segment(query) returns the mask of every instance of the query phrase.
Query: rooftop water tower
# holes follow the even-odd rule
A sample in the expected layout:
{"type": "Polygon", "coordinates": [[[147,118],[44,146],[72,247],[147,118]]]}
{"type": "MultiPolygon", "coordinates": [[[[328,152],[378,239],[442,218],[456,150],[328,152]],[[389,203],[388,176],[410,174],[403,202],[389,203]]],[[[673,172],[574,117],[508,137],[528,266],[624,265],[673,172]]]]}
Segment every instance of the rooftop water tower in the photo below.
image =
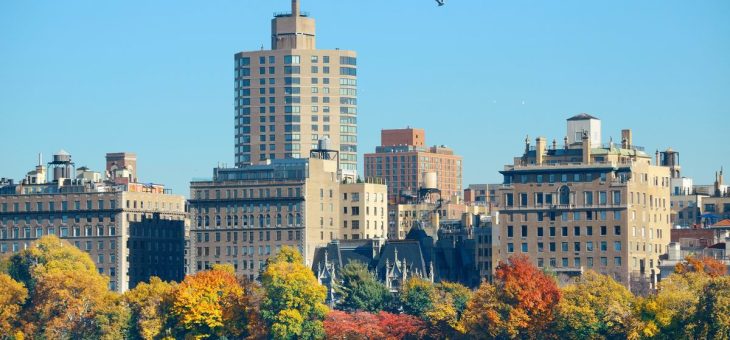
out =
{"type": "Polygon", "coordinates": [[[75,164],[72,162],[70,154],[64,150],[59,151],[53,155],[53,161],[49,162],[48,165],[49,172],[53,172],[53,182],[59,182],[67,178],[71,178],[75,172],[75,164]]]}

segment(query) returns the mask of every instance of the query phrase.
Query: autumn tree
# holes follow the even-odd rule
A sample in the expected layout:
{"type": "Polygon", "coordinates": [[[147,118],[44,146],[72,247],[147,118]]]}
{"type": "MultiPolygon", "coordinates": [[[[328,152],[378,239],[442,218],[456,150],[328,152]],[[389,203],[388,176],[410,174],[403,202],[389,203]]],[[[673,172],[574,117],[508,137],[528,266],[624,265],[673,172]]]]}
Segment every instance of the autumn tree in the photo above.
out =
{"type": "Polygon", "coordinates": [[[443,282],[436,285],[429,281],[418,278],[410,278],[402,287],[400,294],[401,305],[406,313],[419,317],[428,322],[432,335],[441,338],[455,337],[464,332],[463,325],[458,321],[471,294],[468,288],[456,283],[443,282]]]}
{"type": "Polygon", "coordinates": [[[378,281],[372,273],[370,273],[366,265],[361,262],[355,261],[351,261],[340,270],[339,277],[341,284],[336,287],[338,295],[342,298],[338,307],[344,310],[353,311],[360,311],[377,312],[389,308],[391,298],[391,294],[385,286],[385,285],[378,281]]]}
{"type": "Polygon", "coordinates": [[[252,336],[251,332],[248,327],[249,323],[245,318],[247,309],[245,294],[244,290],[239,284],[231,266],[217,266],[211,270],[197,273],[189,276],[175,288],[172,304],[172,315],[176,318],[178,326],[183,330],[186,335],[198,338],[218,337],[225,336],[238,338],[252,336]]]}
{"type": "Polygon", "coordinates": [[[460,317],[466,308],[468,302],[472,296],[472,290],[462,284],[451,282],[442,281],[436,285],[436,289],[447,294],[451,296],[454,308],[456,311],[458,317],[460,317]]]}
{"type": "Polygon", "coordinates": [[[712,279],[708,284],[706,284],[700,297],[694,318],[696,325],[695,335],[697,339],[709,339],[726,340],[730,339],[730,277],[725,276],[712,279]]]}
{"type": "Polygon", "coordinates": [[[0,273],[0,338],[9,338],[14,335],[19,329],[19,314],[28,295],[28,291],[23,284],[16,281],[6,274],[0,273]]]}
{"type": "Polygon", "coordinates": [[[602,275],[592,271],[587,271],[573,283],[562,289],[562,298],[558,304],[555,327],[555,331],[560,339],[629,339],[637,337],[636,328],[632,312],[634,297],[625,287],[606,275],[602,275]]]}
{"type": "Polygon", "coordinates": [[[327,339],[386,339],[390,340],[401,339],[418,339],[425,338],[427,334],[427,326],[421,319],[407,314],[393,314],[386,312],[382,312],[375,314],[364,312],[357,312],[349,313],[335,310],[330,312],[327,316],[324,322],[324,326],[327,339]]]}
{"type": "Polygon", "coordinates": [[[475,292],[468,303],[463,315],[461,321],[468,337],[474,339],[513,338],[517,336],[517,331],[508,332],[507,321],[510,306],[499,300],[496,287],[485,280],[475,292]]]}
{"type": "Polygon", "coordinates": [[[118,294],[108,291],[108,279],[98,273],[94,264],[89,255],[55,236],[46,236],[34,242],[31,247],[12,255],[8,261],[7,270],[10,276],[28,288],[29,300],[21,313],[24,333],[29,336],[59,339],[72,338],[97,338],[104,339],[126,334],[129,314],[120,302],[118,294]]]}
{"type": "Polygon", "coordinates": [[[537,338],[543,336],[554,317],[554,313],[561,296],[561,292],[552,278],[546,275],[528,261],[528,257],[520,256],[511,258],[507,263],[501,262],[495,272],[496,281],[494,285],[483,283],[467,306],[464,316],[465,329],[471,337],[482,338],[508,337],[537,338]]]}
{"type": "Polygon", "coordinates": [[[702,256],[701,257],[687,256],[685,260],[676,264],[675,269],[675,273],[680,274],[691,272],[705,273],[711,277],[715,277],[727,275],[727,267],[722,262],[710,257],[702,256]]]}
{"type": "Polygon", "coordinates": [[[283,247],[280,251],[269,259],[261,276],[261,280],[265,293],[261,306],[262,317],[266,323],[273,338],[282,339],[290,339],[297,338],[301,339],[320,338],[324,336],[323,320],[328,311],[325,301],[326,297],[326,290],[324,286],[320,285],[311,270],[304,265],[302,257],[293,247],[283,247]]]}
{"type": "Polygon", "coordinates": [[[130,309],[132,314],[133,327],[130,333],[130,337],[148,340],[160,338],[173,335],[175,321],[171,317],[176,283],[171,283],[165,282],[157,277],[152,277],[149,283],[139,283],[135,288],[128,291],[124,294],[124,298],[130,309]]]}
{"type": "Polygon", "coordinates": [[[416,277],[414,277],[407,280],[401,287],[399,296],[402,307],[405,313],[425,319],[427,317],[426,313],[432,310],[436,299],[436,290],[433,284],[429,281],[416,277]]]}
{"type": "Polygon", "coordinates": [[[703,272],[686,272],[682,274],[672,274],[659,282],[658,291],[655,295],[637,299],[635,314],[639,317],[641,323],[640,335],[645,338],[690,338],[696,328],[692,317],[695,315],[699,301],[699,297],[702,293],[704,287],[711,278],[703,272]]]}

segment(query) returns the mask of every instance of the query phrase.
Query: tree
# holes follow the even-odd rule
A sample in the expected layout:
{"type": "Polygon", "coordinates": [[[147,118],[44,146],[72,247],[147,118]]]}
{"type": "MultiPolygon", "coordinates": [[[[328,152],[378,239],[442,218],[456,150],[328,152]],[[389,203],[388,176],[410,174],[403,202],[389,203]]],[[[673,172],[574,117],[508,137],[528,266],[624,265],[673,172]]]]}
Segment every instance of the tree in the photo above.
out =
{"type": "Polygon", "coordinates": [[[174,293],[178,284],[165,282],[157,277],[152,277],[149,283],[139,283],[134,289],[127,291],[124,295],[125,300],[131,310],[133,326],[131,333],[131,338],[138,338],[147,340],[154,339],[166,336],[172,336],[175,322],[171,317],[174,293]]]}
{"type": "Polygon", "coordinates": [[[252,335],[248,327],[250,323],[245,318],[248,307],[246,301],[244,289],[239,285],[231,266],[216,266],[211,270],[197,273],[186,277],[184,281],[178,285],[174,292],[172,307],[172,315],[177,318],[178,325],[186,335],[196,338],[207,338],[213,336],[247,337],[252,335]]]}
{"type": "Polygon", "coordinates": [[[340,272],[341,286],[336,287],[338,293],[341,297],[340,308],[350,311],[359,311],[378,312],[388,308],[391,295],[387,288],[370,273],[366,265],[357,261],[351,261],[342,268],[340,272]]]}
{"type": "Polygon", "coordinates": [[[324,337],[323,320],[329,310],[325,304],[326,288],[319,284],[311,270],[304,265],[302,257],[293,247],[283,247],[275,256],[270,257],[261,277],[262,285],[266,293],[261,306],[262,316],[270,331],[271,336],[278,339],[285,339],[300,338],[304,339],[324,337]]]}
{"type": "Polygon", "coordinates": [[[400,301],[405,313],[425,319],[427,318],[426,313],[432,310],[436,299],[436,290],[433,283],[417,277],[414,277],[409,279],[402,285],[400,293],[400,301]]]}
{"type": "Polygon", "coordinates": [[[12,255],[8,262],[7,271],[13,279],[21,282],[28,288],[29,299],[21,313],[23,320],[23,331],[27,336],[51,338],[108,338],[126,334],[128,315],[123,305],[118,302],[118,295],[108,291],[108,279],[98,273],[94,264],[88,254],[54,236],[46,236],[34,242],[31,247],[12,255]]]}
{"type": "Polygon", "coordinates": [[[453,305],[457,313],[458,317],[460,317],[466,308],[468,302],[472,296],[472,291],[467,287],[461,284],[457,283],[442,281],[436,285],[436,290],[444,292],[450,295],[453,301],[453,305]]]}
{"type": "Polygon", "coordinates": [[[558,337],[562,339],[597,339],[601,338],[622,339],[629,339],[637,337],[632,311],[634,297],[625,287],[608,276],[599,274],[592,271],[587,271],[572,284],[563,288],[563,294],[557,308],[555,331],[558,337]]]}
{"type": "Polygon", "coordinates": [[[0,273],[0,338],[8,338],[14,335],[19,329],[19,314],[28,296],[28,291],[23,284],[16,281],[6,274],[0,273]]]}
{"type": "Polygon", "coordinates": [[[713,258],[704,256],[699,257],[687,256],[683,262],[678,263],[675,267],[675,273],[682,274],[690,272],[697,272],[704,273],[712,277],[727,275],[727,267],[721,262],[713,258]]]}
{"type": "Polygon", "coordinates": [[[359,312],[349,313],[341,311],[331,311],[327,316],[324,322],[324,326],[327,339],[418,339],[426,337],[426,324],[418,318],[407,314],[394,314],[383,312],[376,314],[365,312],[359,312]]]}
{"type": "Polygon", "coordinates": [[[484,281],[464,311],[463,322],[465,329],[469,336],[480,339],[485,338],[538,338],[543,337],[554,318],[554,312],[561,296],[560,292],[553,278],[546,275],[533,265],[529,261],[525,256],[511,258],[508,263],[500,263],[495,272],[496,281],[494,286],[484,281]]]}
{"type": "Polygon", "coordinates": [[[476,291],[471,299],[468,303],[461,320],[464,327],[469,338],[478,339],[493,339],[498,337],[509,338],[516,336],[516,332],[508,333],[505,320],[509,306],[499,300],[496,287],[485,280],[476,291]]]}
{"type": "Polygon", "coordinates": [[[696,329],[695,334],[697,339],[709,339],[726,340],[730,339],[730,277],[719,277],[711,280],[704,288],[699,300],[698,307],[695,314],[696,329]]]}
{"type": "Polygon", "coordinates": [[[454,337],[464,332],[463,327],[459,321],[461,315],[470,296],[469,289],[459,284],[446,282],[435,285],[429,281],[418,278],[411,278],[403,285],[400,295],[400,300],[404,311],[409,314],[419,317],[428,322],[432,335],[440,338],[454,337]]]}
{"type": "Polygon", "coordinates": [[[710,277],[703,272],[686,272],[682,274],[672,274],[659,283],[658,291],[656,295],[638,299],[635,309],[635,313],[642,323],[640,335],[645,338],[689,338],[694,331],[695,327],[692,317],[696,312],[699,299],[703,289],[710,277]]]}

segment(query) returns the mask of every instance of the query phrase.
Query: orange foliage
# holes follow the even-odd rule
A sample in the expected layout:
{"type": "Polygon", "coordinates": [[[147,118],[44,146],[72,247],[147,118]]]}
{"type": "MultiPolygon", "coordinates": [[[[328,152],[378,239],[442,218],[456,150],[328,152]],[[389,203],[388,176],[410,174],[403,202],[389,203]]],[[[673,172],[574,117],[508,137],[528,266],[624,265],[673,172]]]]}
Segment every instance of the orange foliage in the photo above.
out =
{"type": "Polygon", "coordinates": [[[721,262],[709,257],[696,257],[688,256],[684,262],[678,263],[675,267],[675,272],[681,274],[692,272],[704,273],[712,277],[719,277],[727,274],[727,267],[721,262]]]}
{"type": "Polygon", "coordinates": [[[325,331],[328,339],[361,339],[365,340],[374,339],[386,339],[390,340],[403,339],[417,339],[424,338],[427,327],[424,321],[416,317],[405,314],[395,314],[384,312],[376,314],[365,312],[358,312],[350,313],[334,310],[329,313],[324,322],[325,331]]]}
{"type": "Polygon", "coordinates": [[[513,306],[506,318],[507,327],[521,333],[526,332],[530,336],[539,336],[553,320],[555,308],[561,297],[561,293],[555,281],[546,275],[530,262],[526,256],[517,256],[509,259],[508,263],[501,262],[494,273],[497,280],[497,289],[501,302],[513,306]]]}

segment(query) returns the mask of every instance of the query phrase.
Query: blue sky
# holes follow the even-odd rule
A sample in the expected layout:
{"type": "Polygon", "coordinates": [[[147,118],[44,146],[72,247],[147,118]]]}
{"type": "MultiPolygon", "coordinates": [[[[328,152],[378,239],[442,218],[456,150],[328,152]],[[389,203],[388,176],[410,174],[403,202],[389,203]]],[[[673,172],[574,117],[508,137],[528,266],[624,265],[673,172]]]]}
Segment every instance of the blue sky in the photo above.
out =
{"type": "MultiPolygon", "coordinates": [[[[359,53],[359,153],[375,150],[381,128],[412,126],[426,128],[428,144],[447,144],[464,157],[464,183],[500,182],[499,169],[522,151],[525,135],[563,139],[566,118],[585,111],[602,119],[604,139],[620,139],[620,128],[633,128],[635,143],[653,151],[670,147],[679,150],[684,173],[700,183],[711,183],[715,169],[730,168],[728,137],[730,122],[730,0],[682,1],[663,0],[625,1],[505,1],[447,0],[446,6],[437,7],[432,0],[367,1],[303,0],[302,9],[317,19],[318,47],[352,49],[359,53]]],[[[19,179],[35,165],[38,151],[48,155],[62,147],[72,153],[77,164],[102,170],[105,152],[128,151],[137,152],[139,176],[143,181],[165,183],[177,193],[187,194],[189,180],[195,177],[209,177],[218,162],[233,164],[233,53],[268,47],[272,12],[289,10],[289,0],[156,1],[0,1],[0,176],[19,179]]]]}

